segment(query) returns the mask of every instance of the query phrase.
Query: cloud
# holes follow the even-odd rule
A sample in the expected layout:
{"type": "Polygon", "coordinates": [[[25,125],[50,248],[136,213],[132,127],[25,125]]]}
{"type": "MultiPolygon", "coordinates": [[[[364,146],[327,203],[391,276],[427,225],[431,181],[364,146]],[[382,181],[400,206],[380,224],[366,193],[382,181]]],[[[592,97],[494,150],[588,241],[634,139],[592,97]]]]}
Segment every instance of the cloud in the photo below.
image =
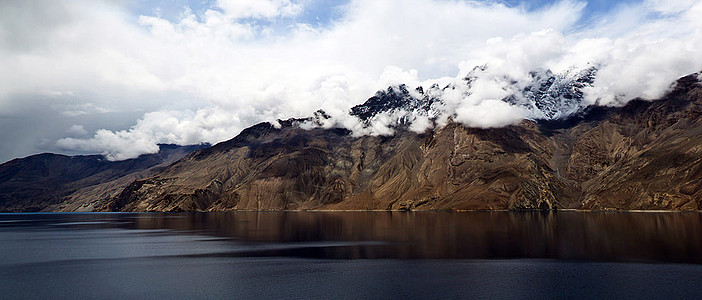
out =
{"type": "Polygon", "coordinates": [[[525,111],[521,108],[510,105],[502,101],[494,99],[488,99],[480,102],[478,105],[474,105],[469,107],[460,107],[457,111],[456,121],[460,122],[471,127],[485,128],[502,127],[515,124],[526,117],[525,111]]]}
{"type": "MultiPolygon", "coordinates": [[[[657,99],[670,89],[671,84],[679,77],[699,71],[702,67],[702,58],[699,54],[702,44],[702,22],[698,17],[702,10],[702,2],[696,1],[693,6],[692,1],[670,1],[666,7],[660,2],[653,12],[674,11],[675,15],[646,21],[630,32],[620,36],[607,38],[600,40],[597,49],[590,49],[599,54],[602,65],[593,88],[587,94],[589,104],[612,105],[623,105],[632,98],[657,99]],[[679,6],[683,2],[691,4],[679,6]],[[688,9],[680,10],[684,6],[688,9]]],[[[607,27],[617,27],[617,22],[606,23],[607,27]]],[[[650,6],[650,1],[643,6],[650,6]]]]}
{"type": "Polygon", "coordinates": [[[114,132],[100,128],[96,133],[93,139],[87,140],[72,138],[63,138],[56,143],[60,147],[76,150],[101,153],[109,160],[122,160],[136,157],[142,154],[158,152],[159,148],[152,137],[148,135],[148,132],[138,131],[120,131],[114,132]]]}
{"type": "Polygon", "coordinates": [[[83,136],[87,134],[87,132],[84,127],[85,126],[74,124],[66,130],[66,133],[70,135],[68,136],[79,137],[83,136]]]}
{"type": "Polygon", "coordinates": [[[287,0],[217,0],[217,6],[223,10],[226,16],[234,19],[249,18],[264,18],[287,17],[296,15],[302,12],[303,8],[303,3],[287,0]]]}
{"type": "MultiPolygon", "coordinates": [[[[397,119],[409,118],[412,130],[420,132],[435,125],[428,117],[401,112],[379,116],[368,128],[347,113],[350,108],[390,85],[404,83],[412,87],[453,84],[457,88],[441,93],[445,103],[438,124],[452,118],[469,126],[500,127],[535,116],[523,108],[515,108],[498,100],[514,91],[504,77],[527,85],[530,71],[549,68],[558,71],[595,65],[601,67],[594,86],[586,92],[588,104],[620,105],[634,97],[652,99],[660,96],[677,77],[702,69],[700,35],[701,1],[648,1],[622,6],[585,24],[579,21],[586,3],[581,1],[561,1],[533,10],[490,2],[427,0],[386,1],[354,0],[337,8],[341,17],[323,25],[301,18],[311,2],[287,0],[247,1],[216,1],[209,7],[195,12],[186,9],[178,19],[132,15],[117,1],[89,1],[60,0],[38,6],[25,1],[3,1],[0,5],[0,91],[0,104],[22,105],[22,99],[33,97],[48,107],[55,107],[63,124],[82,124],[96,134],[86,139],[75,135],[58,139],[55,150],[103,153],[111,159],[122,159],[159,150],[156,143],[214,143],[231,138],[255,122],[308,116],[321,107],[332,117],[324,126],[343,126],[359,134],[392,134],[397,119]],[[458,83],[476,66],[489,65],[469,89],[458,83]],[[116,125],[117,114],[143,116],[130,126],[116,125]],[[99,115],[87,123],[75,119],[99,115]]],[[[32,122],[28,113],[23,119],[32,122]]]]}
{"type": "Polygon", "coordinates": [[[237,116],[214,109],[205,108],[195,112],[185,111],[161,111],[146,113],[144,117],[128,130],[111,131],[102,129],[97,131],[93,137],[88,139],[70,137],[57,140],[57,146],[62,149],[69,150],[77,150],[95,153],[101,153],[111,160],[121,160],[135,157],[141,154],[150,153],[156,153],[159,149],[157,144],[166,143],[185,145],[202,143],[204,141],[216,140],[223,136],[229,136],[243,128],[242,122],[237,116]]]}
{"type": "Polygon", "coordinates": [[[672,14],[676,14],[684,11],[688,9],[695,4],[696,0],[646,0],[645,4],[647,8],[653,11],[668,15],[672,14]]]}

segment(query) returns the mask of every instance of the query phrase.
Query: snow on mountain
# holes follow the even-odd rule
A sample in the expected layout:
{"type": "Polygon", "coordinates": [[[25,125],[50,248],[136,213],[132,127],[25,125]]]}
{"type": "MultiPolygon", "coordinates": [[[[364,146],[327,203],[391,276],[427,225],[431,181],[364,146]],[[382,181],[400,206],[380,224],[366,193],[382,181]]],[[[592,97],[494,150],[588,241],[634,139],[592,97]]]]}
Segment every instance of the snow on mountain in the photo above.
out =
{"type": "Polygon", "coordinates": [[[444,86],[435,83],[427,87],[411,87],[404,84],[392,86],[378,92],[364,103],[353,107],[350,113],[369,127],[381,120],[388,126],[401,126],[429,120],[434,123],[439,119],[453,116],[457,107],[477,90],[480,81],[493,81],[494,85],[502,87],[503,91],[507,96],[500,100],[510,105],[524,109],[528,118],[536,120],[552,120],[561,119],[579,113],[585,108],[583,102],[585,89],[592,86],[597,71],[595,67],[578,70],[570,69],[560,73],[554,73],[550,70],[530,71],[525,79],[518,80],[506,75],[496,76],[490,72],[486,66],[475,68],[464,77],[456,80],[444,86]],[[447,97],[454,98],[458,91],[460,100],[447,101],[447,97]]]}

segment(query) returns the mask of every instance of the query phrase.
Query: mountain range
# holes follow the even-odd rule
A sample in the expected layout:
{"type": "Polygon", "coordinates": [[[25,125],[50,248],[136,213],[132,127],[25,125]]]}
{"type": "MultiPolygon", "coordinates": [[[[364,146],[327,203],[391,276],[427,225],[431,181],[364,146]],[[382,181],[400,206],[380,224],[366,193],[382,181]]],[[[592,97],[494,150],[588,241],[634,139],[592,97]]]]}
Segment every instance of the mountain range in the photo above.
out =
{"type": "Polygon", "coordinates": [[[118,162],[110,162],[99,156],[36,155],[0,164],[0,211],[216,211],[239,210],[439,210],[550,209],[621,210],[700,210],[702,203],[702,88],[699,73],[680,78],[666,95],[654,101],[630,100],[623,108],[585,105],[583,88],[592,87],[597,71],[595,67],[556,74],[547,70],[531,72],[530,84],[519,86],[503,101],[530,111],[529,118],[517,124],[499,128],[469,128],[449,117],[445,123],[419,133],[408,129],[413,117],[420,115],[434,121],[447,110],[443,94],[460,84],[469,85],[485,68],[476,68],[458,83],[414,88],[403,85],[391,86],[351,109],[350,113],[368,126],[381,114],[396,116],[393,135],[355,135],[347,129],[300,125],[319,124],[330,116],[320,110],[307,119],[278,120],[277,124],[261,123],[246,129],[233,139],[213,145],[185,146],[162,145],[160,153],[118,162]]]}

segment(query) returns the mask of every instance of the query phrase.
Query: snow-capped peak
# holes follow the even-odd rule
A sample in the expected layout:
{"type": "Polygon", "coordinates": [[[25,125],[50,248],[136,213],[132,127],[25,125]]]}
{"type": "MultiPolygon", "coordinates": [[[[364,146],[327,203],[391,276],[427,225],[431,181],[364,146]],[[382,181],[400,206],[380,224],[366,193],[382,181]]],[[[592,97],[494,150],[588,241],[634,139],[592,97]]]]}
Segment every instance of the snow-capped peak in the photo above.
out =
{"type": "Polygon", "coordinates": [[[357,117],[364,123],[369,125],[377,118],[381,116],[394,116],[396,125],[407,125],[419,117],[433,119],[443,116],[451,116],[455,114],[456,107],[475,93],[481,80],[491,81],[501,88],[505,97],[500,100],[512,106],[523,109],[527,118],[538,120],[552,120],[564,118],[580,112],[584,109],[583,104],[584,89],[592,86],[597,71],[595,67],[583,69],[570,69],[560,73],[554,73],[550,70],[540,70],[529,72],[525,79],[518,80],[506,75],[497,75],[490,73],[487,66],[480,66],[475,68],[464,77],[442,87],[437,84],[433,84],[427,87],[420,86],[413,88],[403,84],[388,87],[386,90],[379,91],[364,103],[353,107],[350,114],[357,117]],[[457,91],[464,100],[454,101],[446,101],[449,98],[454,99],[457,91]],[[452,96],[448,97],[450,92],[452,96]]]}

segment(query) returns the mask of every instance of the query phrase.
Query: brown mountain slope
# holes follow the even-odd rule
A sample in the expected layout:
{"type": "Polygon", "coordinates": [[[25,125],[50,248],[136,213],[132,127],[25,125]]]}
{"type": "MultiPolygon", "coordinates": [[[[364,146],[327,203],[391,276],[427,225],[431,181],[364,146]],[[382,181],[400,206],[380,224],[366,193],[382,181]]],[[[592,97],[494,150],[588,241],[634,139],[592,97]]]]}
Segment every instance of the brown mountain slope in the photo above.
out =
{"type": "MultiPolygon", "coordinates": [[[[688,76],[678,81],[678,87],[661,101],[651,102],[636,101],[583,137],[577,147],[588,149],[595,147],[606,148],[598,153],[607,153],[598,173],[584,183],[587,193],[583,200],[582,208],[589,209],[615,208],[624,209],[657,209],[698,210],[702,205],[702,116],[702,89],[696,77],[688,76]],[[608,137],[607,143],[598,135],[608,137]]],[[[578,166],[577,161],[596,159],[598,151],[585,150],[578,156],[571,158],[571,165],[578,166]]],[[[579,168],[573,168],[573,175],[579,168]]]]}
{"type": "Polygon", "coordinates": [[[151,177],[133,182],[101,209],[123,211],[171,211],[255,209],[509,209],[532,208],[637,209],[698,210],[702,200],[702,89],[695,75],[679,79],[676,89],[663,99],[654,102],[634,101],[622,108],[594,108],[582,119],[538,124],[530,121],[500,129],[473,129],[454,123],[424,134],[401,131],[391,137],[352,137],[346,130],[301,129],[291,121],[284,122],[280,130],[266,123],[249,128],[232,140],[195,152],[151,177]]]}
{"type": "Polygon", "coordinates": [[[13,160],[0,165],[0,211],[20,212],[35,211],[93,211],[96,204],[110,199],[133,180],[151,175],[193,151],[205,147],[205,145],[184,146],[168,145],[160,145],[160,153],[143,155],[137,158],[121,161],[109,161],[98,155],[92,155],[70,156],[46,153],[13,160]],[[95,191],[90,194],[84,191],[95,191]]]}
{"type": "Polygon", "coordinates": [[[131,183],[107,210],[215,210],[238,209],[399,209],[403,208],[458,209],[546,208],[559,206],[557,197],[565,195],[564,185],[552,175],[546,159],[550,151],[539,146],[546,142],[533,125],[488,131],[469,129],[457,124],[450,125],[432,134],[418,135],[406,132],[390,137],[351,137],[346,131],[317,129],[308,131],[292,126],[276,129],[267,124],[261,124],[242,134],[243,143],[234,142],[196,153],[178,162],[151,178],[131,183]]]}

